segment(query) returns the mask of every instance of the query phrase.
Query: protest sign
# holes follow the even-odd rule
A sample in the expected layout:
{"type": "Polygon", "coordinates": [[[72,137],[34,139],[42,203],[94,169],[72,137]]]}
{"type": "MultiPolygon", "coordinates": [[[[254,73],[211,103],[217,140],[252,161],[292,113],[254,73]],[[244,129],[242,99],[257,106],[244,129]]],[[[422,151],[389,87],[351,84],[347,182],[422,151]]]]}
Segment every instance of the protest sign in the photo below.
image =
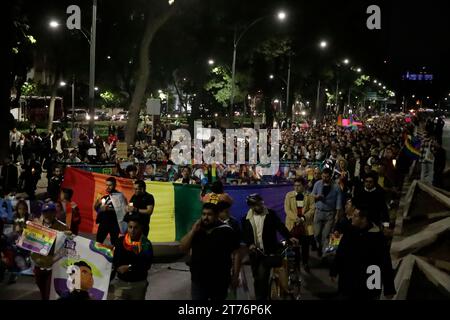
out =
{"type": "Polygon", "coordinates": [[[80,289],[88,292],[90,299],[95,300],[106,300],[107,298],[112,266],[113,255],[112,250],[100,243],[78,236],[73,237],[67,236],[63,233],[59,233],[55,245],[55,257],[52,268],[52,273],[50,299],[55,300],[64,297],[70,293],[71,289],[80,289]],[[84,272],[82,276],[80,272],[84,272]]]}
{"type": "Polygon", "coordinates": [[[24,249],[44,256],[48,255],[56,238],[57,232],[56,230],[50,229],[43,226],[30,221],[28,221],[26,227],[23,232],[17,244],[20,247],[24,249]]]}

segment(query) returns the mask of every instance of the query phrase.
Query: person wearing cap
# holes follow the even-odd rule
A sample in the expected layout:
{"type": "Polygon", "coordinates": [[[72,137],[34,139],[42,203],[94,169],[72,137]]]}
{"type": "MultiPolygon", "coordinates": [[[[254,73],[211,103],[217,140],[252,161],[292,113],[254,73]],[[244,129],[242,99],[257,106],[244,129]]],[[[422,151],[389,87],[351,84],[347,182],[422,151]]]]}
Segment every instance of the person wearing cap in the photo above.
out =
{"type": "Polygon", "coordinates": [[[290,235],[289,231],[278,216],[274,210],[267,208],[264,204],[263,198],[258,194],[252,194],[247,197],[247,204],[250,208],[247,214],[242,220],[243,240],[245,244],[249,247],[251,264],[254,280],[254,284],[256,300],[267,300],[269,289],[269,281],[271,266],[268,266],[265,262],[264,256],[257,254],[258,250],[264,252],[265,255],[278,254],[281,248],[281,245],[277,238],[277,233],[280,233],[285,239],[289,239],[294,244],[298,244],[298,240],[290,235]]]}
{"type": "Polygon", "coordinates": [[[115,244],[113,262],[113,270],[117,275],[117,279],[114,275],[110,287],[110,292],[113,300],[145,300],[148,284],[147,278],[148,276],[148,271],[151,267],[153,258],[153,248],[151,243],[143,233],[141,219],[138,214],[132,214],[127,219],[127,233],[119,238],[115,244]]]}
{"type": "MultiPolygon", "coordinates": [[[[34,263],[35,267],[34,269],[35,281],[40,291],[42,300],[49,300],[51,280],[51,276],[54,252],[55,249],[54,244],[48,255],[44,256],[36,253],[31,253],[31,258],[34,263]]],[[[67,231],[67,227],[56,219],[56,207],[53,202],[49,202],[44,204],[41,210],[41,217],[35,220],[34,222],[48,228],[53,229],[59,231],[67,231]]]]}

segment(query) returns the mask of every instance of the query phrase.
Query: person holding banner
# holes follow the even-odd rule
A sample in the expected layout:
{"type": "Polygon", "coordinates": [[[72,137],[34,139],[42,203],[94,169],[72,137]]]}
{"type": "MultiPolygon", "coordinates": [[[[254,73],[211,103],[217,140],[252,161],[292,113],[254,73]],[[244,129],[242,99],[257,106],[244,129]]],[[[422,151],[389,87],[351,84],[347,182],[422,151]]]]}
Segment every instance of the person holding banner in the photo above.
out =
{"type": "Polygon", "coordinates": [[[113,176],[106,179],[106,189],[107,195],[97,199],[94,205],[94,209],[98,212],[96,223],[99,225],[96,238],[96,242],[103,243],[108,235],[109,233],[112,246],[117,242],[120,232],[119,222],[120,224],[122,222],[125,215],[126,201],[124,195],[116,190],[116,180],[113,176]]]}
{"type": "Polygon", "coordinates": [[[127,212],[124,218],[125,223],[131,214],[136,214],[140,217],[141,221],[142,231],[146,238],[148,236],[149,232],[150,218],[153,212],[155,204],[154,198],[152,194],[146,192],[146,185],[144,181],[140,180],[134,182],[135,194],[131,198],[129,203],[127,207],[127,212]]]}
{"type": "MultiPolygon", "coordinates": [[[[52,268],[54,251],[54,244],[49,254],[45,256],[32,252],[31,257],[35,266],[34,271],[35,281],[40,291],[42,300],[49,300],[52,268]]],[[[50,202],[45,204],[44,204],[41,210],[42,214],[41,218],[37,219],[35,222],[45,227],[56,230],[61,231],[66,231],[67,229],[65,225],[60,222],[56,219],[56,207],[54,203],[50,202]]]]}
{"type": "Polygon", "coordinates": [[[148,271],[151,267],[153,258],[153,248],[151,242],[144,236],[142,226],[141,219],[138,214],[133,214],[127,217],[128,225],[127,233],[119,238],[115,245],[113,264],[113,269],[117,274],[117,278],[113,280],[110,286],[110,290],[113,300],[144,300],[149,282],[147,281],[148,271]]]}

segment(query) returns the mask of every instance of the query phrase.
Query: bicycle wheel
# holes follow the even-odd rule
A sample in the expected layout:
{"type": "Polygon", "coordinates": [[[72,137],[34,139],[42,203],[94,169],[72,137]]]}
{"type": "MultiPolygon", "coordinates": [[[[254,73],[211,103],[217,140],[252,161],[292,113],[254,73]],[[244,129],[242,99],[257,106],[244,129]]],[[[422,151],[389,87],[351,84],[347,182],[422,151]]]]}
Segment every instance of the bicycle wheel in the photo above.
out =
{"type": "Polygon", "coordinates": [[[297,273],[297,275],[292,275],[291,273],[288,278],[288,286],[290,293],[290,298],[293,300],[301,300],[301,288],[302,282],[300,277],[297,273]]]}

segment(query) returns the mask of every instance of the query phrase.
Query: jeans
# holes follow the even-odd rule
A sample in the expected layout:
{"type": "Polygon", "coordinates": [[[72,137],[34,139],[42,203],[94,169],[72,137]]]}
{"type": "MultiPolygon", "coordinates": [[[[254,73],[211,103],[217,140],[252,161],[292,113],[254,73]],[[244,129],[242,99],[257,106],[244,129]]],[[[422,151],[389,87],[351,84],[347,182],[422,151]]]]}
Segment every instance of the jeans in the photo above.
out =
{"type": "Polygon", "coordinates": [[[134,282],[126,282],[117,278],[111,282],[110,287],[110,292],[112,296],[112,300],[145,300],[148,284],[149,284],[147,280],[140,281],[134,282]]]}
{"type": "Polygon", "coordinates": [[[318,250],[321,250],[323,252],[324,248],[326,248],[328,244],[329,235],[330,235],[332,227],[334,223],[335,213],[334,211],[323,211],[316,209],[314,220],[314,235],[319,247],[318,250]]]}

